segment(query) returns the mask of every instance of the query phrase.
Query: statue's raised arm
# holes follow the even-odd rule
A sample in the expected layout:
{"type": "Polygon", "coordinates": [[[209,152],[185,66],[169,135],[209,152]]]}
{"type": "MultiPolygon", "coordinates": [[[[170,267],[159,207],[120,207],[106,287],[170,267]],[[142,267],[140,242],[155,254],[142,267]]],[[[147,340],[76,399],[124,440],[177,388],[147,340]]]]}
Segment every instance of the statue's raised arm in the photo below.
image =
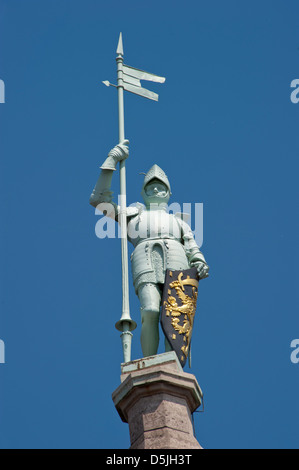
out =
{"type": "Polygon", "coordinates": [[[119,212],[119,206],[113,200],[113,193],[111,190],[111,185],[113,173],[116,169],[117,163],[128,158],[129,154],[129,140],[125,140],[121,143],[116,145],[108,154],[108,156],[100,168],[101,168],[101,172],[97,182],[90,197],[89,201],[92,206],[96,207],[100,204],[105,203],[110,203],[113,209],[110,213],[106,214],[116,219],[119,212]]]}

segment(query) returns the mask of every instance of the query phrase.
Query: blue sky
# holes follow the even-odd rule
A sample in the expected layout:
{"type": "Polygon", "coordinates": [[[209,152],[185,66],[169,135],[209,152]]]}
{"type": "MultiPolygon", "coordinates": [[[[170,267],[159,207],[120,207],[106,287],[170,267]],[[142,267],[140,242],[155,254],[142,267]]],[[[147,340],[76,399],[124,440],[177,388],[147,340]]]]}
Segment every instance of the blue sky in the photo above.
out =
{"type": "MultiPolygon", "coordinates": [[[[299,78],[299,7],[296,1],[159,1],[102,2],[94,0],[0,0],[0,78],[5,81],[6,103],[0,105],[1,150],[0,169],[0,259],[0,338],[5,342],[6,364],[0,364],[0,448],[129,448],[129,433],[115,409],[110,395],[118,385],[122,355],[119,333],[113,326],[121,314],[120,242],[116,239],[100,240],[94,235],[97,218],[88,200],[103,160],[118,140],[116,90],[101,85],[102,80],[116,81],[115,53],[119,32],[123,33],[125,63],[166,77],[165,85],[150,84],[149,89],[160,94],[159,104],[127,93],[125,97],[125,136],[130,139],[130,155],[127,165],[128,203],[141,200],[142,173],[156,163],[166,171],[172,186],[173,202],[204,203],[204,242],[202,248],[211,270],[210,278],[200,284],[199,304],[192,343],[192,369],[204,393],[205,413],[195,413],[196,437],[204,448],[298,448],[298,410],[299,365],[290,361],[292,339],[299,338],[298,303],[298,139],[299,105],[290,102],[291,81],[299,78]]],[[[130,284],[131,315],[139,325],[133,336],[132,358],[141,358],[139,304],[130,284]]],[[[119,179],[116,174],[112,185],[117,196],[119,179]]]]}

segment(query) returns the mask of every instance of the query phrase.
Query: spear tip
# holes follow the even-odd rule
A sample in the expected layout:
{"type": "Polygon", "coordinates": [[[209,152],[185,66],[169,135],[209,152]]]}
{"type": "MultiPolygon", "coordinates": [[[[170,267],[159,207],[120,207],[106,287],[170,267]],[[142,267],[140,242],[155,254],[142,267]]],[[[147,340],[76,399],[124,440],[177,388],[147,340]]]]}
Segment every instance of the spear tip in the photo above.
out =
{"type": "Polygon", "coordinates": [[[116,53],[123,56],[124,54],[123,49],[122,34],[121,32],[120,32],[118,44],[117,48],[116,53]]]}

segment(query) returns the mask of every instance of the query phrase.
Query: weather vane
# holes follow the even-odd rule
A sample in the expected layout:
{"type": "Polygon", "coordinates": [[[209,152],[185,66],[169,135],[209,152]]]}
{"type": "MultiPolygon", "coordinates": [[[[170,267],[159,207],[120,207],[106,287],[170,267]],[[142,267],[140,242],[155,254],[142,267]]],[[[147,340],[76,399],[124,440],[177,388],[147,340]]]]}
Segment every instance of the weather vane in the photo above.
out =
{"type": "Polygon", "coordinates": [[[129,154],[129,141],[125,139],[124,120],[124,90],[158,102],[158,94],[141,87],[140,79],[161,83],[165,83],[165,78],[124,64],[122,34],[120,33],[116,54],[117,70],[117,86],[107,81],[102,82],[107,86],[117,87],[118,94],[119,143],[109,152],[108,157],[101,167],[101,173],[90,197],[90,204],[97,208],[101,203],[111,204],[112,209],[109,216],[119,222],[121,229],[122,297],[122,316],[115,326],[121,332],[124,358],[124,362],[131,361],[131,351],[132,331],[137,327],[136,322],[130,317],[128,262],[128,240],[134,245],[134,251],[131,258],[133,281],[135,291],[140,301],[141,319],[141,344],[144,357],[157,354],[159,342],[159,322],[161,309],[161,324],[165,337],[165,351],[174,349],[183,367],[190,352],[190,345],[197,298],[199,280],[208,276],[209,268],[202,253],[196,243],[191,228],[183,219],[182,214],[169,214],[167,205],[171,194],[170,184],[165,173],[158,165],[154,164],[145,176],[142,189],[143,204],[137,203],[135,207],[127,207],[126,196],[126,174],[125,161],[129,154]],[[116,169],[119,162],[120,180],[120,190],[119,205],[112,201],[111,183],[113,173],[116,169]]]}

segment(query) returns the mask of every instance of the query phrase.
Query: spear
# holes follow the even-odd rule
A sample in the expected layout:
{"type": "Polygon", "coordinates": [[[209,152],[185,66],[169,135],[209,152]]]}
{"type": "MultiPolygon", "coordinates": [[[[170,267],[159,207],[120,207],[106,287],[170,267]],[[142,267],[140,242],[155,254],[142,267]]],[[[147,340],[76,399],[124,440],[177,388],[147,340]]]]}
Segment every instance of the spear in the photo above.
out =
{"type": "MultiPolygon", "coordinates": [[[[137,327],[136,322],[132,320],[130,316],[129,297],[128,255],[127,233],[126,198],[126,173],[125,160],[121,160],[119,168],[120,172],[120,204],[119,221],[121,229],[121,250],[122,272],[122,314],[120,320],[114,325],[118,330],[122,332],[121,336],[123,349],[124,362],[129,362],[131,359],[131,349],[132,335],[131,331],[137,327]]],[[[116,54],[117,70],[118,106],[119,130],[119,144],[125,140],[124,121],[124,99],[123,94],[124,90],[123,77],[123,52],[122,33],[120,33],[116,54]]]]}
{"type": "MultiPolygon", "coordinates": [[[[114,325],[121,333],[124,358],[124,362],[129,362],[131,359],[131,349],[132,335],[131,331],[137,327],[136,322],[132,320],[130,316],[129,299],[128,259],[127,228],[126,203],[126,175],[125,160],[121,160],[120,165],[120,202],[119,221],[121,229],[121,249],[122,271],[122,314],[120,320],[114,325]]],[[[158,94],[155,93],[142,87],[140,80],[145,80],[160,83],[164,83],[166,78],[123,64],[123,58],[124,54],[123,50],[122,33],[120,33],[116,54],[117,70],[117,86],[106,80],[102,82],[107,86],[117,87],[118,93],[119,140],[119,144],[125,140],[124,119],[124,90],[146,98],[151,100],[158,101],[158,94]]]]}

